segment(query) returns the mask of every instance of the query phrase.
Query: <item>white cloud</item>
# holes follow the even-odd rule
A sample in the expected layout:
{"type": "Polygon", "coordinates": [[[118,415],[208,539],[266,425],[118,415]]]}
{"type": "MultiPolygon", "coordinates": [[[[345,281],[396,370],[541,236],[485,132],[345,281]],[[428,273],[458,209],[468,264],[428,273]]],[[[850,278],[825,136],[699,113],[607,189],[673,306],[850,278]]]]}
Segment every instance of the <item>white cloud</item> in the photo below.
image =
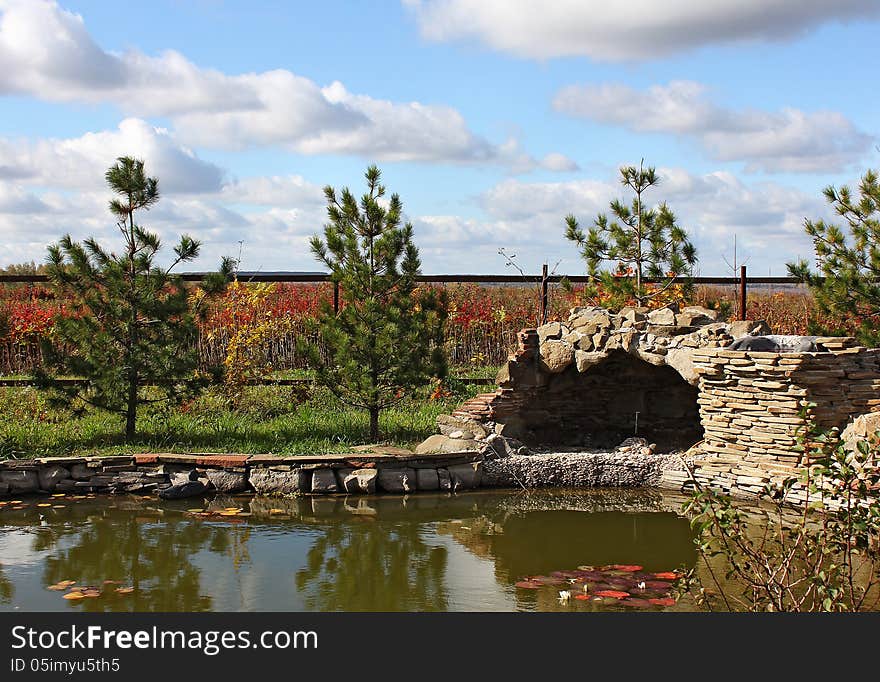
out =
{"type": "MultiPolygon", "coordinates": [[[[496,249],[504,246],[527,272],[539,272],[541,262],[560,263],[559,272],[578,275],[586,267],[578,257],[576,247],[564,238],[564,215],[574,213],[584,227],[589,227],[599,212],[607,212],[610,199],[625,197],[616,178],[534,183],[511,179],[499,183],[482,196],[483,219],[466,219],[455,216],[426,216],[415,221],[416,235],[428,271],[505,272],[505,262],[496,249]]],[[[733,239],[736,234],[740,259],[751,256],[749,263],[755,273],[785,275],[785,262],[812,253],[810,241],[803,231],[804,217],[828,217],[828,212],[819,192],[814,196],[780,184],[768,182],[746,184],[731,173],[723,172],[696,175],[679,168],[660,168],[661,186],[646,197],[652,202],[667,201],[698,247],[702,275],[730,276],[723,257],[732,258],[733,239]]]]}
{"type": "Polygon", "coordinates": [[[633,132],[674,134],[694,139],[717,161],[745,161],[747,170],[798,172],[826,172],[842,170],[861,158],[870,148],[872,137],[858,130],[843,114],[831,111],[805,112],[791,107],[777,112],[726,109],[711,102],[706,96],[706,87],[692,81],[673,81],[666,85],[656,85],[641,91],[622,84],[581,85],[565,87],[557,93],[553,103],[555,109],[569,115],[624,127],[633,132]]]}
{"type": "Polygon", "coordinates": [[[230,149],[277,145],[302,154],[353,154],[381,161],[437,161],[471,164],[493,164],[530,170],[542,164],[520,153],[512,158],[504,144],[495,144],[471,131],[460,113],[452,107],[414,102],[392,102],[350,92],[338,81],[325,87],[285,69],[235,75],[196,66],[179,52],[169,50],[155,57],[133,50],[120,54],[107,53],[91,38],[81,16],[65,10],[49,0],[0,0],[0,94],[28,95],[49,101],[113,103],[131,116],[165,116],[173,122],[176,136],[187,143],[206,147],[230,149]]]}
{"type": "Polygon", "coordinates": [[[794,39],[826,23],[880,17],[880,5],[874,0],[716,0],[705,2],[690,0],[630,0],[626,2],[609,2],[605,0],[552,0],[512,3],[508,0],[402,0],[414,13],[423,36],[434,41],[466,40],[479,41],[493,49],[528,58],[542,59],[571,56],[583,56],[606,61],[641,60],[662,57],[708,45],[751,41],[774,42],[794,39]]]}
{"type": "Polygon", "coordinates": [[[80,137],[68,139],[15,140],[0,138],[0,169],[7,169],[6,177],[27,181],[28,184],[67,189],[96,189],[104,186],[104,173],[119,156],[132,156],[145,160],[147,174],[160,178],[160,192],[191,193],[220,191],[225,173],[220,167],[201,159],[189,148],[179,144],[167,130],[156,128],[142,120],[129,118],[122,121],[116,130],[87,133],[80,137]]]}

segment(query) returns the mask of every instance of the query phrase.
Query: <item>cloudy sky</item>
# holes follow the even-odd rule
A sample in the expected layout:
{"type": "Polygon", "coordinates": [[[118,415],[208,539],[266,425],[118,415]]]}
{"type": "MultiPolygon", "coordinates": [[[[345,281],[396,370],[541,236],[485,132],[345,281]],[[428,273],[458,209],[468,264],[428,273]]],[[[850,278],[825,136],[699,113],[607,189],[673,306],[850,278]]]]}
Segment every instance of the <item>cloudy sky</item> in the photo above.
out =
{"type": "Polygon", "coordinates": [[[261,0],[156,0],[150,3],[111,3],[104,0],[0,0],[0,264],[43,259],[47,245],[65,233],[114,241],[103,173],[120,154],[142,157],[164,196],[140,221],[170,241],[184,231],[204,241],[203,255],[193,269],[209,268],[241,248],[245,270],[318,270],[306,243],[324,224],[323,185],[362,190],[365,166],[378,163],[389,191],[399,193],[414,228],[426,273],[505,273],[500,246],[531,272],[545,261],[572,275],[583,270],[574,247],[563,238],[565,214],[574,213],[587,225],[621,192],[616,169],[642,160],[658,168],[663,183],[647,198],[668,203],[698,244],[701,275],[727,275],[735,239],[753,274],[784,275],[786,261],[812,253],[802,229],[804,219],[829,215],[820,191],[828,184],[854,184],[866,168],[880,166],[880,99],[876,86],[880,0],[601,0],[411,0],[292,2],[261,0]]]}

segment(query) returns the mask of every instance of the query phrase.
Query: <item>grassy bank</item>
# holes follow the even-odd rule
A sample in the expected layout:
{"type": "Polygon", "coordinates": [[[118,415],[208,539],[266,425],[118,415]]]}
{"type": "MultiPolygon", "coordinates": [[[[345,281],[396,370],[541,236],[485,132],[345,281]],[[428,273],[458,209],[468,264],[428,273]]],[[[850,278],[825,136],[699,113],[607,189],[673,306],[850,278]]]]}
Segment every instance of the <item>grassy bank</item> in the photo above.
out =
{"type": "MultiPolygon", "coordinates": [[[[32,388],[0,388],[0,458],[131,453],[152,451],[270,453],[289,455],[346,451],[353,446],[367,442],[368,414],[342,404],[325,389],[256,386],[247,388],[239,400],[233,403],[217,388],[210,389],[199,398],[185,405],[142,408],[137,425],[139,436],[135,443],[125,444],[121,440],[122,421],[120,417],[91,409],[81,413],[49,407],[45,396],[32,388]]],[[[382,413],[380,424],[384,442],[410,448],[436,431],[435,419],[439,414],[448,412],[463,400],[480,391],[480,386],[456,385],[451,395],[431,401],[428,387],[416,399],[406,400],[382,413]]]]}

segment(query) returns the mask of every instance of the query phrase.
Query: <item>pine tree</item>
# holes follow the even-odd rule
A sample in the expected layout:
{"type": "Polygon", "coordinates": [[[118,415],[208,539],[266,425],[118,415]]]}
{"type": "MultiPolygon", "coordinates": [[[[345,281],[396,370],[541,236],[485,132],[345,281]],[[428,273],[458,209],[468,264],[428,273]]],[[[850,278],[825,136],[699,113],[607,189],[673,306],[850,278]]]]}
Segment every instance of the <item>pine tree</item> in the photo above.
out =
{"type": "Polygon", "coordinates": [[[860,181],[857,201],[847,186],[837,189],[831,186],[825,188],[823,194],[838,216],[845,220],[850,232],[849,238],[841,227],[821,221],[806,220],[804,224],[806,232],[813,241],[818,272],[811,271],[806,260],[787,264],[790,274],[808,285],[820,311],[833,317],[839,322],[839,328],[829,328],[811,321],[811,331],[829,334],[845,333],[845,327],[856,328],[859,340],[869,346],[876,346],[880,341],[880,216],[880,180],[876,171],[868,170],[860,181]]]}
{"type": "Polygon", "coordinates": [[[645,168],[640,164],[639,168],[628,166],[620,167],[621,183],[635,194],[630,207],[620,200],[613,200],[610,204],[612,218],[600,213],[587,233],[583,231],[574,215],[566,215],[566,238],[577,244],[590,276],[601,283],[605,291],[611,294],[614,302],[620,304],[629,299],[635,299],[639,306],[645,306],[653,299],[661,295],[674,284],[676,277],[690,277],[697,259],[696,251],[685,230],[678,225],[674,214],[665,202],[654,208],[647,208],[642,197],[647,190],[660,184],[660,180],[653,167],[645,168]],[[616,263],[613,271],[600,269],[604,262],[616,263]],[[651,288],[643,281],[647,278],[658,280],[658,286],[651,288]]]}
{"type": "Polygon", "coordinates": [[[370,441],[379,440],[379,415],[382,410],[402,400],[405,395],[424,385],[432,377],[443,378],[447,369],[442,336],[447,311],[445,296],[432,289],[417,291],[420,262],[411,223],[401,224],[403,206],[397,193],[384,205],[385,188],[380,183],[380,170],[372,165],[366,170],[367,191],[359,200],[345,187],[339,196],[331,186],[324,187],[329,221],[324,227],[324,238],[315,235],[311,241],[312,252],[330,271],[331,280],[340,285],[341,307],[337,315],[326,301],[322,306],[316,323],[327,353],[324,357],[315,344],[301,343],[316,371],[317,380],[345,403],[369,411],[370,441]]]}
{"type": "MultiPolygon", "coordinates": [[[[200,243],[185,234],[173,249],[175,256],[169,267],[160,267],[154,262],[162,246],[158,237],[135,222],[135,213],[152,207],[159,199],[158,180],[145,174],[143,161],[121,156],[104,176],[110,188],[118,197],[108,203],[124,241],[121,253],[109,252],[92,237],[78,243],[68,235],[48,248],[47,273],[56,292],[76,314],[56,318],[54,339],[45,343],[44,350],[48,367],[57,373],[86,378],[87,384],[74,386],[56,381],[43,369],[38,375],[40,385],[53,391],[54,401],[80,410],[83,403],[124,416],[126,442],[135,439],[138,407],[145,403],[176,399],[199,390],[203,382],[196,376],[197,360],[195,313],[182,278],[171,271],[179,264],[194,260],[199,255],[200,243]],[[142,389],[147,385],[155,387],[148,396],[142,389]]],[[[218,272],[205,277],[199,293],[213,293],[223,288],[232,270],[232,262],[225,258],[218,272]]]]}

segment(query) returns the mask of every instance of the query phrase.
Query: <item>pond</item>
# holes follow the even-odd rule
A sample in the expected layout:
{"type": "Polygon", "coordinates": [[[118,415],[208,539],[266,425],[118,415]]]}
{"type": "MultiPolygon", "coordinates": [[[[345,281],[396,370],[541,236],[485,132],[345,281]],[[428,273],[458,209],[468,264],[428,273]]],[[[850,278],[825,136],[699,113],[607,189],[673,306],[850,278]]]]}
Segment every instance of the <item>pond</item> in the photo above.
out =
{"type": "Polygon", "coordinates": [[[674,569],[692,566],[696,560],[689,523],[677,514],[682,498],[652,490],[539,490],[400,496],[271,498],[249,496],[217,497],[173,503],[132,497],[54,497],[7,500],[0,506],[0,610],[45,611],[401,611],[690,610],[688,598],[675,599],[671,589],[674,569]],[[562,590],[572,593],[568,601],[558,599],[562,590]]]}

